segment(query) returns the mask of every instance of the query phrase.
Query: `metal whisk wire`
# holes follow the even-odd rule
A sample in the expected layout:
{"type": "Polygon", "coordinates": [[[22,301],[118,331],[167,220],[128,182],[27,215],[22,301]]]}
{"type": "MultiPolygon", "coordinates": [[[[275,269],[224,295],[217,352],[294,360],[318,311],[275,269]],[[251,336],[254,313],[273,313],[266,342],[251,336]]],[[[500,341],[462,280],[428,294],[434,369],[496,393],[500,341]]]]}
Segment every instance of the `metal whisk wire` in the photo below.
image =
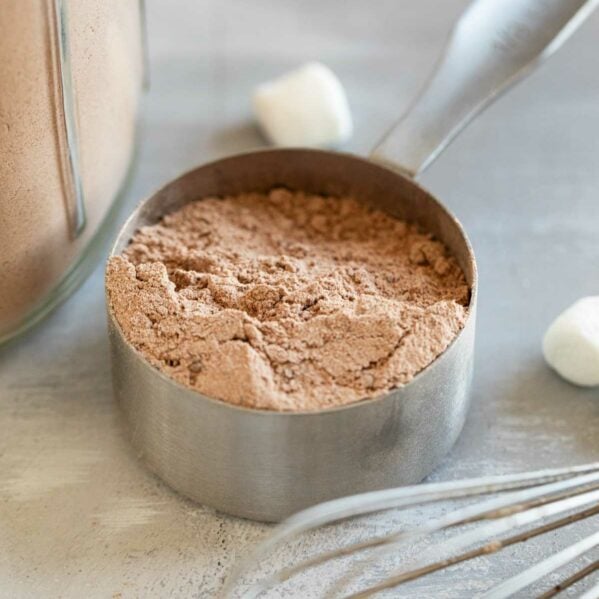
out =
{"type": "MultiPolygon", "coordinates": [[[[484,555],[492,554],[504,548],[599,514],[599,462],[580,466],[443,483],[434,483],[368,493],[326,502],[298,513],[279,525],[272,535],[234,569],[223,591],[225,597],[234,596],[236,585],[279,547],[302,534],[321,527],[356,517],[392,509],[405,509],[442,501],[466,499],[484,495],[493,495],[471,505],[459,508],[418,528],[403,530],[322,553],[266,577],[244,590],[243,597],[256,597],[306,570],[336,559],[369,551],[369,556],[354,563],[331,592],[337,597],[347,584],[387,555],[408,543],[447,529],[476,524],[434,547],[435,553],[445,554],[449,557],[433,557],[427,552],[409,569],[395,572],[378,583],[346,596],[356,598],[369,597],[374,594],[484,555]],[[530,527],[521,532],[510,532],[521,527],[530,527]]],[[[508,597],[581,556],[599,545],[599,533],[594,533],[520,573],[487,592],[484,596],[493,598],[508,597]]],[[[550,597],[599,569],[599,560],[582,568],[542,596],[550,597]]],[[[599,598],[599,583],[587,591],[584,599],[599,598]]]]}

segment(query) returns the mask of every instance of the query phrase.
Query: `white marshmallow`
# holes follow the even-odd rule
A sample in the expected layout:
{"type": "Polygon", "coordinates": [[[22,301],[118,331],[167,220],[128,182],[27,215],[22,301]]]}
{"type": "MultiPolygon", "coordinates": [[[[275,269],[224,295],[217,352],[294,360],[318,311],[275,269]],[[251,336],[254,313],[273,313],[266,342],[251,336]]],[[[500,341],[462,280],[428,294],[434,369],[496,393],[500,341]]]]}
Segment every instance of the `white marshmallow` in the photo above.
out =
{"type": "Polygon", "coordinates": [[[543,352],[546,360],[562,377],[571,382],[583,386],[592,386],[599,385],[599,296],[589,296],[579,300],[557,317],[548,329],[543,339],[543,352]]]}
{"type": "Polygon", "coordinates": [[[265,134],[273,144],[281,146],[296,146],[323,147],[340,144],[351,137],[353,127],[349,106],[344,90],[339,80],[329,68],[320,63],[311,62],[277,79],[258,86],[253,95],[254,110],[258,121],[265,134]]]}

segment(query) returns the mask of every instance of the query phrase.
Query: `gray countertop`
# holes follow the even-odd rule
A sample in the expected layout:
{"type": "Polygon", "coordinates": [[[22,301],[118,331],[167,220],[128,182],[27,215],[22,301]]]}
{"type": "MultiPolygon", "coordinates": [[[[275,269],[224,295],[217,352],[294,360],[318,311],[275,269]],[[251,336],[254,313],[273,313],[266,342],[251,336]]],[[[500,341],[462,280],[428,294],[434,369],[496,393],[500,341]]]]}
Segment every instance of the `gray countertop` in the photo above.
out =
{"type": "MultiPolygon", "coordinates": [[[[543,364],[540,349],[542,333],[554,316],[580,296],[599,293],[599,74],[597,67],[598,13],[593,16],[561,51],[529,79],[482,115],[423,177],[423,184],[444,200],[465,224],[477,252],[480,272],[480,298],[473,406],[461,439],[431,479],[440,480],[599,460],[599,389],[578,389],[561,380],[543,364]]],[[[81,289],[41,325],[0,353],[0,597],[210,597],[216,592],[233,561],[268,531],[266,526],[225,517],[179,497],[142,468],[131,449],[112,400],[101,265],[81,289]]],[[[141,198],[183,170],[209,159],[264,144],[250,121],[249,95],[253,85],[311,58],[324,61],[336,71],[346,86],[357,130],[347,149],[364,154],[404,108],[429,71],[452,22],[466,3],[462,0],[392,0],[329,2],[281,0],[148,1],[153,84],[144,106],[145,125],[139,164],[122,217],[141,198]]],[[[487,557],[462,571],[405,588],[406,595],[415,597],[468,596],[599,525],[597,520],[547,536],[509,555],[500,565],[487,557]]],[[[319,544],[335,545],[342,534],[359,535],[367,523],[312,537],[298,547],[283,550],[277,560],[311,552],[319,544]]],[[[280,592],[286,596],[313,597],[336,572],[334,567],[317,576],[307,576],[280,592]]],[[[397,523],[391,515],[374,523],[384,531],[397,523]]]]}

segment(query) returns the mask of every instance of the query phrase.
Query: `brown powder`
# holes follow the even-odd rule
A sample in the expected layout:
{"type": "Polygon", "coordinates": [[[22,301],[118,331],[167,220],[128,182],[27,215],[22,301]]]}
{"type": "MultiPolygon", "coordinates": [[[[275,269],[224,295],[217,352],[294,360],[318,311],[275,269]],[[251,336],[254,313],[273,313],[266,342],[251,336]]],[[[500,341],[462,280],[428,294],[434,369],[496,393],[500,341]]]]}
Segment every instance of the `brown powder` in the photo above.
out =
{"type": "Polygon", "coordinates": [[[107,271],[107,287],[111,307],[128,341],[154,366],[177,381],[213,398],[252,408],[276,410],[316,410],[377,396],[407,382],[442,353],[464,325],[469,292],[463,273],[443,245],[414,226],[368,208],[351,199],[323,197],[277,189],[267,195],[254,193],[220,199],[212,198],[194,202],[163,218],[159,224],[140,229],[122,256],[110,258],[107,271]]]}
{"type": "Polygon", "coordinates": [[[41,305],[85,253],[107,214],[126,174],[133,148],[136,116],[141,83],[142,65],[138,0],[68,0],[71,61],[76,106],[81,172],[85,196],[87,225],[77,239],[71,239],[61,164],[61,149],[65,142],[61,133],[62,107],[52,49],[56,42],[52,26],[52,2],[0,0],[0,338],[12,332],[41,305]]]}

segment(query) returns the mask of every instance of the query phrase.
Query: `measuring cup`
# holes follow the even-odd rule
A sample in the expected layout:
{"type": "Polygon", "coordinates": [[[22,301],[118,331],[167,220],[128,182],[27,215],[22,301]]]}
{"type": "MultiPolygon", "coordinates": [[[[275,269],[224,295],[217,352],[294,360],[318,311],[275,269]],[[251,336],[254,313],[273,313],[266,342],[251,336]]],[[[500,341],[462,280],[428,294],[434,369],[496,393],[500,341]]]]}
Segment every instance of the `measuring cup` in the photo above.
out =
{"type": "Polygon", "coordinates": [[[417,223],[447,245],[463,270],[472,291],[466,325],[445,352],[407,384],[377,398],[317,412],[282,413],[247,409],[213,399],[180,385],[154,368],[127,342],[109,306],[108,312],[115,393],[128,421],[133,444],[153,472],[182,494],[232,515],[274,522],[310,505],[344,495],[418,482],[431,472],[455,442],[463,426],[470,400],[477,296],[477,274],[474,253],[460,222],[434,197],[413,180],[484,106],[558,47],[595,6],[595,0],[477,0],[467,10],[456,25],[438,69],[414,105],[374,150],[370,159],[339,153],[305,149],[276,149],[241,154],[204,165],[171,182],[139,206],[121,230],[111,255],[117,255],[125,248],[138,228],[158,222],[163,215],[204,197],[232,195],[250,191],[266,192],[278,186],[324,195],[350,196],[402,219],[417,223]]]}

